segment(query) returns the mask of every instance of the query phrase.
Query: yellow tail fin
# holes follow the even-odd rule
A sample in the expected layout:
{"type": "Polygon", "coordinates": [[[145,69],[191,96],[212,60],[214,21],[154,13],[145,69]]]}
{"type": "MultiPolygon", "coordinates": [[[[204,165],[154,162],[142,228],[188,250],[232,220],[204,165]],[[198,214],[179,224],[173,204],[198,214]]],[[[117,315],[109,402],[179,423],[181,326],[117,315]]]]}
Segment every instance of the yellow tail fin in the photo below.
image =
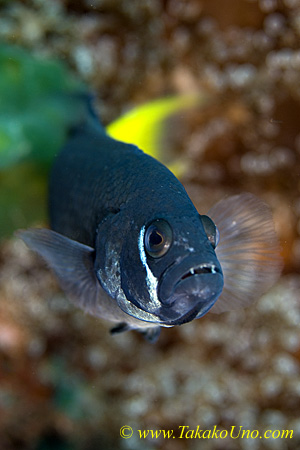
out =
{"type": "MultiPolygon", "coordinates": [[[[199,97],[199,94],[187,94],[168,97],[152,101],[137,107],[125,114],[109,125],[106,129],[109,135],[114,138],[121,141],[134,144],[148,154],[165,163],[162,145],[163,137],[165,129],[165,121],[170,117],[181,111],[186,110],[200,104],[205,100],[204,96],[199,97]]],[[[175,175],[180,176],[184,170],[182,165],[182,161],[175,160],[168,164],[169,169],[173,171],[175,175]]]]}

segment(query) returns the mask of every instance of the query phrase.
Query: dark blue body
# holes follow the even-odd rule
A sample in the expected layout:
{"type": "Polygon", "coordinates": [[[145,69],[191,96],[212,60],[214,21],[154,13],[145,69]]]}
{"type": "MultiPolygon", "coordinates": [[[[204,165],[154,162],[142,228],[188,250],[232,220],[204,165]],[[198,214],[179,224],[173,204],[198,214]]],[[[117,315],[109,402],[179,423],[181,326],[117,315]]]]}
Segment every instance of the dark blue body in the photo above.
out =
{"type": "Polygon", "coordinates": [[[199,215],[181,183],[177,179],[165,166],[133,145],[127,144],[111,139],[105,132],[103,127],[89,123],[77,128],[57,158],[53,167],[50,182],[50,220],[52,229],[80,242],[95,247],[95,236],[97,227],[105,217],[125,208],[131,209],[133,221],[132,225],[139,228],[146,222],[160,214],[171,214],[189,216],[191,220],[199,215]]]}

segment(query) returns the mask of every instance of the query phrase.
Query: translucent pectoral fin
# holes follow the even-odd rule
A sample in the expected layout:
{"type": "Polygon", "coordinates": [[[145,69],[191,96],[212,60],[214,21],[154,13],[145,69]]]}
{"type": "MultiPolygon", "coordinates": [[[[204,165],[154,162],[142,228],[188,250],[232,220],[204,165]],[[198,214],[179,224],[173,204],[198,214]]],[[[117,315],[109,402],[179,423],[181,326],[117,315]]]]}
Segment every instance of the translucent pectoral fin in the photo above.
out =
{"type": "Polygon", "coordinates": [[[207,213],[214,221],[220,231],[220,241],[216,249],[216,253],[222,268],[224,277],[224,288],[221,295],[211,310],[214,314],[248,306],[257,299],[273,285],[279,277],[282,266],[282,260],[280,256],[280,248],[276,234],[270,208],[262,201],[253,195],[247,193],[227,198],[219,202],[207,213]]]}
{"type": "Polygon", "coordinates": [[[48,229],[30,229],[28,230],[21,230],[16,233],[30,248],[41,256],[55,273],[63,290],[67,293],[68,297],[78,306],[87,311],[93,312],[98,299],[100,286],[94,272],[93,263],[93,257],[94,249],[70,239],[58,233],[48,229]]]}

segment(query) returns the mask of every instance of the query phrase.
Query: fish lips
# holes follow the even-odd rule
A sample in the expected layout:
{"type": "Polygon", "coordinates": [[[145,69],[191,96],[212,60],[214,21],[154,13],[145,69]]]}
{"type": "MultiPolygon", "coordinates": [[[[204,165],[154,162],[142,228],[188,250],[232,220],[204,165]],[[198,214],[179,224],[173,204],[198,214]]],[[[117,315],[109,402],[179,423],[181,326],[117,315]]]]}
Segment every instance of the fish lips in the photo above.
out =
{"type": "Polygon", "coordinates": [[[159,313],[159,317],[167,324],[177,325],[185,323],[203,315],[213,306],[222,291],[224,282],[221,268],[216,258],[195,255],[187,257],[179,262],[172,265],[162,274],[158,287],[158,296],[161,303],[161,307],[159,313]]]}

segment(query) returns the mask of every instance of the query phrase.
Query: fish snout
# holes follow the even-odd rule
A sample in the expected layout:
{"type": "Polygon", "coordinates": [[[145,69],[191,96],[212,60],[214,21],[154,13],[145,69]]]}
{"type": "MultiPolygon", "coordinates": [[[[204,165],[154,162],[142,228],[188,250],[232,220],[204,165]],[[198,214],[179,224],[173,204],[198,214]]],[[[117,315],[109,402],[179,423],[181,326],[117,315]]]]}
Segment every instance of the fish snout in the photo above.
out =
{"type": "Polygon", "coordinates": [[[223,288],[223,276],[222,271],[217,259],[213,260],[212,258],[207,259],[196,257],[191,258],[189,257],[167,269],[162,276],[158,288],[158,295],[162,305],[161,312],[166,320],[168,316],[172,323],[181,324],[203,315],[211,308],[221,293],[223,288]]]}

